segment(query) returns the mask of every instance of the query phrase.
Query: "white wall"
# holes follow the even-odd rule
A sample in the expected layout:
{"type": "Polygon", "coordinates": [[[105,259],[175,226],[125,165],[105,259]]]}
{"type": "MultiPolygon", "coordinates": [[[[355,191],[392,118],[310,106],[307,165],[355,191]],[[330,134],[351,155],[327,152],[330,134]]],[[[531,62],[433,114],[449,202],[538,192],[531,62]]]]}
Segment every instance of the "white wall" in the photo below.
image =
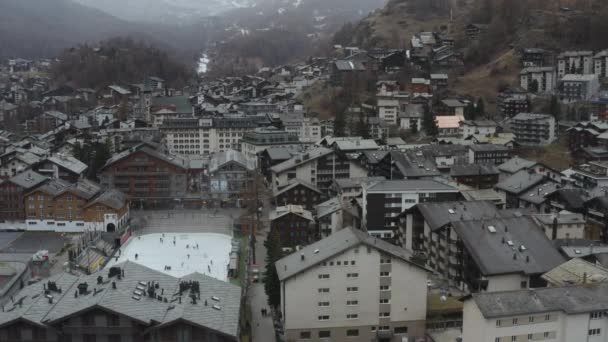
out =
{"type": "Polygon", "coordinates": [[[506,275],[499,275],[487,277],[486,278],[488,281],[488,285],[487,292],[507,291],[518,290],[522,289],[521,286],[521,282],[524,281],[526,282],[527,286],[529,286],[529,280],[526,276],[519,274],[510,274],[506,275]]]}
{"type": "MultiPolygon", "coordinates": [[[[302,329],[373,325],[379,325],[380,276],[380,253],[372,247],[369,254],[366,246],[360,245],[350,249],[343,253],[327,260],[327,266],[318,265],[287,280],[284,284],[285,291],[283,296],[285,329],[302,329]],[[346,306],[347,300],[358,300],[358,306],[346,306]],[[330,315],[330,321],[318,321],[319,315],[330,315]],[[330,307],[318,307],[320,301],[330,301],[330,307]],[[346,314],[359,314],[358,319],[346,319],[346,314]],[[348,278],[346,273],[359,273],[359,278],[348,278]],[[330,274],[330,279],[319,279],[318,274],[330,274]],[[318,288],[330,288],[330,293],[319,293],[318,288]],[[358,287],[358,292],[347,292],[347,287],[358,287]],[[336,261],[349,261],[349,265],[336,265],[336,261]],[[356,265],[350,265],[351,260],[356,261],[356,265]],[[332,267],[329,262],[335,262],[332,267]]],[[[391,289],[391,321],[425,320],[426,314],[426,297],[427,293],[426,272],[405,262],[393,258],[391,264],[392,270],[391,274],[393,287],[391,289]],[[407,291],[402,290],[407,283],[407,291]]]]}

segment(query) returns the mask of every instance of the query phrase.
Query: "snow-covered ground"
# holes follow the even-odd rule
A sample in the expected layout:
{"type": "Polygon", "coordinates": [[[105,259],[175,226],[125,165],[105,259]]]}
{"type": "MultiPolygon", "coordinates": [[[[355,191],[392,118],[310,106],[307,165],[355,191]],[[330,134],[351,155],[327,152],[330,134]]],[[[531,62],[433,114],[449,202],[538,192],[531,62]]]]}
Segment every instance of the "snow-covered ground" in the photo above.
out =
{"type": "Polygon", "coordinates": [[[115,264],[128,260],[139,263],[145,266],[179,278],[194,272],[205,274],[224,281],[227,281],[227,270],[229,262],[229,254],[231,250],[231,237],[223,234],[209,233],[167,233],[163,234],[159,233],[132,237],[121,249],[120,256],[111,260],[105,268],[108,268],[115,264]],[[170,270],[164,267],[169,266],[170,270]]]}

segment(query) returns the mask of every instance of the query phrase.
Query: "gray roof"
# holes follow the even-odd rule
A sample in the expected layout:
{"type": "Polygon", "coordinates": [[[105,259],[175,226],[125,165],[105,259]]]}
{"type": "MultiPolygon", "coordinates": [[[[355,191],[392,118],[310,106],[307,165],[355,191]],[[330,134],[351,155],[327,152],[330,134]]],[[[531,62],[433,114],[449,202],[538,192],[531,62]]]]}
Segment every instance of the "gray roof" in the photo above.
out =
{"type": "Polygon", "coordinates": [[[487,218],[492,218],[498,216],[499,209],[490,201],[468,201],[464,202],[430,202],[420,203],[411,209],[416,208],[423,216],[432,231],[442,228],[446,225],[461,220],[473,220],[487,218]]]}
{"type": "Polygon", "coordinates": [[[78,277],[66,273],[50,278],[62,289],[62,293],[51,293],[55,297],[52,305],[42,293],[42,282],[26,287],[15,296],[15,298],[24,298],[22,306],[15,305],[15,310],[10,307],[0,314],[0,325],[6,324],[21,317],[39,325],[59,322],[74,315],[94,307],[98,307],[127,316],[146,325],[165,325],[182,319],[192,324],[204,327],[235,338],[238,334],[241,291],[239,287],[201,274],[195,273],[180,279],[129,261],[115,265],[124,270],[125,276],[120,281],[116,278],[108,279],[106,270],[86,276],[78,277]],[[138,300],[133,298],[135,289],[139,282],[147,283],[151,282],[158,283],[163,290],[168,302],[153,299],[145,295],[138,300]],[[179,295],[179,283],[182,281],[195,280],[200,282],[200,300],[194,305],[185,294],[180,304],[176,300],[179,295]],[[74,297],[79,283],[88,283],[88,294],[74,297]],[[102,276],[105,283],[97,284],[97,276],[102,276]],[[213,309],[213,304],[219,305],[221,310],[213,309]],[[116,282],[116,289],[112,289],[112,282],[116,282]],[[212,296],[219,298],[219,301],[212,300],[212,296]],[[203,305],[206,300],[208,305],[203,305]]]}
{"type": "Polygon", "coordinates": [[[193,111],[193,107],[188,96],[174,96],[172,97],[153,97],[151,103],[152,101],[152,106],[162,106],[160,107],[175,106],[176,108],[176,113],[182,113],[187,114],[185,113],[191,114],[193,111]]]}
{"type": "Polygon", "coordinates": [[[379,176],[377,177],[364,177],[350,178],[346,178],[334,179],[334,183],[341,189],[350,188],[361,188],[364,184],[368,184],[385,180],[385,177],[379,176]]]}
{"type": "Polygon", "coordinates": [[[541,183],[545,178],[544,176],[540,174],[530,173],[525,170],[521,170],[496,185],[496,189],[500,190],[517,195],[521,194],[537,184],[541,183]]]}
{"type": "Polygon", "coordinates": [[[595,285],[585,285],[558,287],[539,288],[535,289],[500,292],[495,292],[477,293],[472,295],[473,299],[486,319],[490,319],[511,316],[544,313],[558,311],[564,312],[567,314],[574,314],[608,310],[608,284],[603,283],[595,285]]]}
{"type": "Polygon", "coordinates": [[[8,181],[13,183],[27,190],[39,185],[48,179],[48,178],[39,174],[31,170],[27,170],[9,179],[8,181]]]}
{"type": "Polygon", "coordinates": [[[182,158],[174,156],[167,155],[150,148],[144,143],[142,143],[132,148],[119,153],[112,156],[106,163],[102,169],[102,171],[109,166],[123,159],[128,157],[133,154],[138,152],[142,152],[150,156],[171,164],[183,169],[188,168],[188,162],[182,158]]]}
{"type": "Polygon", "coordinates": [[[125,205],[127,198],[125,194],[120,191],[116,189],[110,189],[105,191],[87,205],[90,206],[99,203],[103,204],[109,207],[117,210],[121,208],[125,205]]]}
{"type": "Polygon", "coordinates": [[[334,146],[338,149],[342,151],[349,151],[372,150],[377,150],[379,147],[376,142],[372,139],[361,139],[358,138],[350,140],[339,140],[334,142],[332,146],[334,146]]]}
{"type": "Polygon", "coordinates": [[[479,268],[480,272],[485,276],[516,273],[522,273],[527,275],[544,273],[564,262],[564,259],[546,236],[542,229],[536,224],[532,218],[524,216],[515,216],[511,217],[501,217],[482,220],[478,219],[467,221],[457,221],[452,223],[453,228],[463,242],[467,250],[479,268]],[[494,228],[495,232],[491,232],[490,225],[494,228]]]}
{"type": "Polygon", "coordinates": [[[507,147],[502,145],[490,144],[473,144],[475,145],[470,145],[469,148],[470,149],[476,152],[483,152],[502,151],[507,151],[510,149],[507,147]]]}
{"type": "Polygon", "coordinates": [[[539,222],[544,225],[552,225],[556,217],[559,224],[576,224],[585,223],[585,219],[583,215],[579,213],[573,213],[566,211],[561,211],[557,215],[551,214],[536,214],[532,216],[539,222]]]}
{"type": "Polygon", "coordinates": [[[304,209],[302,205],[295,205],[289,204],[284,206],[280,206],[270,212],[269,217],[270,221],[273,221],[284,216],[289,214],[293,214],[301,217],[309,221],[314,221],[312,214],[309,210],[304,209]]]}
{"type": "Polygon", "coordinates": [[[51,179],[50,181],[34,189],[30,192],[41,191],[53,196],[59,195],[61,193],[67,189],[71,184],[63,180],[59,179],[51,179]]]}
{"type": "Polygon", "coordinates": [[[212,173],[216,172],[219,169],[226,164],[232,162],[239,164],[244,168],[250,171],[254,170],[254,167],[251,162],[246,159],[244,155],[240,152],[235,150],[230,149],[223,152],[216,153],[211,156],[209,163],[209,171],[212,173]]]}
{"type": "Polygon", "coordinates": [[[281,195],[281,194],[290,190],[300,185],[304,186],[315,192],[320,193],[322,192],[315,186],[309,183],[299,179],[295,178],[296,179],[291,179],[288,183],[288,185],[272,193],[274,197],[281,195]]]}
{"type": "Polygon", "coordinates": [[[321,218],[333,213],[341,209],[341,204],[339,198],[335,197],[332,198],[326,201],[315,206],[316,214],[316,218],[321,218]]]}
{"type": "Polygon", "coordinates": [[[367,188],[367,192],[383,192],[406,191],[417,191],[424,190],[454,192],[458,192],[457,188],[432,180],[383,180],[374,184],[373,184],[367,188]]]}
{"type": "Polygon", "coordinates": [[[519,199],[525,202],[529,202],[535,204],[541,204],[547,200],[546,196],[547,196],[557,190],[562,186],[558,184],[553,182],[546,182],[544,183],[538,184],[531,188],[527,191],[519,196],[519,199]]]}
{"type": "Polygon", "coordinates": [[[275,265],[280,280],[283,281],[296,275],[330,258],[350,249],[360,245],[365,245],[376,249],[382,252],[405,261],[426,270],[424,267],[416,263],[411,260],[412,254],[407,250],[371,236],[365,232],[348,227],[336,232],[325,238],[303,248],[297,252],[291,254],[277,261],[275,265]],[[302,261],[302,254],[304,257],[302,261]]]}
{"type": "Polygon", "coordinates": [[[498,166],[499,170],[506,173],[513,174],[521,170],[530,168],[538,163],[537,162],[529,160],[516,156],[498,166]]]}
{"type": "Polygon", "coordinates": [[[498,175],[499,173],[498,169],[494,165],[488,164],[467,164],[463,165],[453,165],[450,171],[450,176],[454,177],[465,176],[493,175],[498,175]]]}
{"type": "Polygon", "coordinates": [[[573,258],[542,275],[542,278],[548,282],[552,286],[561,286],[588,283],[606,282],[608,279],[608,269],[596,264],[591,263],[580,258],[573,258]]]}
{"type": "Polygon", "coordinates": [[[65,155],[55,155],[47,158],[47,160],[60,166],[74,173],[79,174],[83,173],[88,167],[86,164],[75,158],[71,156],[65,155]]]}
{"type": "Polygon", "coordinates": [[[266,149],[266,153],[267,152],[269,157],[273,160],[286,160],[291,158],[292,154],[289,149],[282,147],[273,147],[266,149]]]}
{"type": "Polygon", "coordinates": [[[318,147],[308,151],[300,154],[292,158],[270,168],[273,173],[280,173],[291,169],[297,166],[307,163],[311,161],[329,154],[334,152],[330,149],[322,147],[318,147]]]}

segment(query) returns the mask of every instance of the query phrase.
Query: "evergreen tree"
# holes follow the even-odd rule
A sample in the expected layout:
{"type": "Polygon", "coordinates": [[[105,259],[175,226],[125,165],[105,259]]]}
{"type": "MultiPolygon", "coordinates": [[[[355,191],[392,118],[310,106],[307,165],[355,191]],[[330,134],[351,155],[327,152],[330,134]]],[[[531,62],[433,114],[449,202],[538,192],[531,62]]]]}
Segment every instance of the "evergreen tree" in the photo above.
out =
{"type": "Polygon", "coordinates": [[[334,120],[334,136],[338,137],[342,137],[345,136],[345,128],[346,124],[345,119],[345,115],[344,111],[341,111],[336,114],[336,116],[334,120]]]}
{"type": "Polygon", "coordinates": [[[433,114],[428,107],[429,106],[425,106],[425,110],[422,123],[423,128],[425,132],[428,136],[436,136],[438,133],[438,128],[433,114]]]}
{"type": "Polygon", "coordinates": [[[467,120],[475,120],[476,116],[476,110],[474,105],[473,102],[469,102],[466,108],[464,113],[466,121],[467,120]]]}
{"type": "Polygon", "coordinates": [[[556,96],[555,95],[551,97],[551,100],[549,110],[549,114],[550,114],[557,120],[559,120],[561,113],[561,107],[559,102],[556,96]]]}
{"type": "Polygon", "coordinates": [[[267,251],[265,271],[263,278],[265,292],[268,298],[268,305],[276,309],[280,306],[280,282],[277,271],[276,272],[275,262],[279,260],[282,256],[279,234],[275,230],[268,235],[264,245],[267,251]]]}
{"type": "Polygon", "coordinates": [[[529,84],[528,86],[528,90],[532,93],[537,93],[539,90],[539,84],[537,80],[532,80],[529,84]]]}
{"type": "Polygon", "coordinates": [[[370,131],[367,118],[363,110],[359,112],[359,120],[357,124],[356,131],[358,136],[360,136],[365,139],[368,139],[370,136],[370,131]]]}
{"type": "Polygon", "coordinates": [[[476,111],[476,116],[477,118],[481,118],[485,116],[485,104],[483,98],[480,97],[477,102],[476,111]]]}

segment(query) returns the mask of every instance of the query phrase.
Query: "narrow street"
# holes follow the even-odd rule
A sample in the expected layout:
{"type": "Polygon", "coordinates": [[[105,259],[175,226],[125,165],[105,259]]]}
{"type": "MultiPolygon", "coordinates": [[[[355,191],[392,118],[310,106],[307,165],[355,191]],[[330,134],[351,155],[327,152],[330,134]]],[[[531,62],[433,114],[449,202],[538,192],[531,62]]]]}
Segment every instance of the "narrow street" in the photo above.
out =
{"type": "Polygon", "coordinates": [[[269,223],[268,219],[269,215],[270,205],[270,201],[266,201],[260,218],[261,222],[261,228],[256,235],[256,261],[260,271],[260,282],[252,284],[249,294],[249,300],[252,313],[252,342],[276,342],[275,332],[271,315],[263,316],[261,310],[265,308],[270,311],[262,280],[265,269],[266,249],[264,243],[269,232],[269,223]]]}

